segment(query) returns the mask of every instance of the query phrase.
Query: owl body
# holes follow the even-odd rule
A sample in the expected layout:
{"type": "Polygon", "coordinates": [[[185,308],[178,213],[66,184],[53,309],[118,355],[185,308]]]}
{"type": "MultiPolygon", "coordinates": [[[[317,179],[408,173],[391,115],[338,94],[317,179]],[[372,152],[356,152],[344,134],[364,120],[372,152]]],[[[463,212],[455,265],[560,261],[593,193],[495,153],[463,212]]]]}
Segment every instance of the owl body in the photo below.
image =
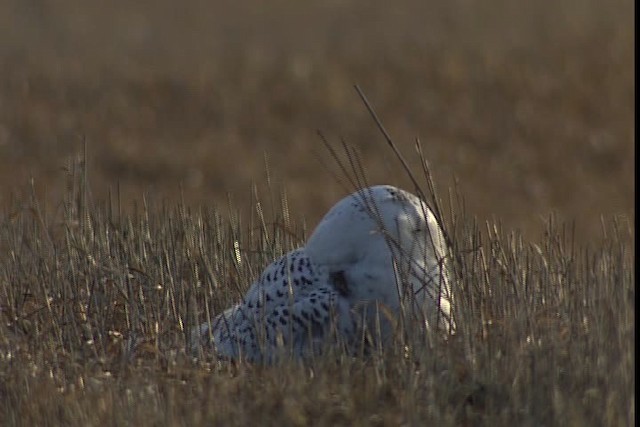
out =
{"type": "Polygon", "coordinates": [[[285,354],[299,357],[319,353],[327,345],[339,343],[352,350],[362,345],[364,335],[371,341],[385,343],[391,340],[401,316],[410,323],[420,322],[428,329],[452,333],[456,327],[450,314],[452,300],[447,256],[448,252],[442,231],[434,215],[425,203],[412,194],[391,186],[382,185],[362,189],[342,199],[322,219],[303,247],[292,251],[267,266],[239,304],[225,311],[211,322],[211,332],[207,321],[196,332],[197,337],[213,345],[217,354],[225,358],[264,362],[272,361],[285,354]]]}

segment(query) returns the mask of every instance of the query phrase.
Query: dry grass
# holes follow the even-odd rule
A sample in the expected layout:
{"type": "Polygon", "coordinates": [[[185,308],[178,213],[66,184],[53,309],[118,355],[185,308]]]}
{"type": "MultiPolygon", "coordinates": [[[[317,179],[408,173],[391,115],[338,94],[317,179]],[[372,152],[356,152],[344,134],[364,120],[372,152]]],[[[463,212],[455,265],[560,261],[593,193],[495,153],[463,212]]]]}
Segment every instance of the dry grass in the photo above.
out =
{"type": "Polygon", "coordinates": [[[4,184],[0,196],[0,425],[249,425],[632,425],[635,418],[635,255],[631,245],[635,224],[624,220],[634,213],[634,50],[632,1],[546,0],[515,5],[507,0],[446,2],[403,0],[390,10],[387,2],[245,3],[239,7],[192,0],[176,10],[172,1],[103,3],[66,0],[55,2],[0,1],[0,178],[4,184]],[[311,226],[346,190],[318,164],[316,128],[357,147],[371,183],[387,182],[412,189],[353,91],[352,84],[361,84],[413,169],[420,170],[419,157],[411,155],[416,135],[424,141],[438,188],[457,187],[445,215],[456,255],[459,334],[449,342],[427,344],[414,336],[406,346],[363,360],[333,354],[307,365],[291,364],[266,368],[194,360],[185,354],[189,327],[234,302],[268,261],[303,242],[311,226]],[[75,159],[85,136],[89,154],[75,159]],[[267,152],[269,180],[263,179],[267,152]],[[33,185],[20,191],[33,175],[33,185]]]}
{"type": "MultiPolygon", "coordinates": [[[[111,2],[64,0],[53,2],[0,1],[0,181],[0,202],[8,203],[12,191],[34,175],[36,191],[53,202],[62,196],[50,182],[61,180],[59,169],[68,157],[81,150],[83,136],[89,141],[93,191],[105,198],[109,187],[121,182],[123,201],[136,200],[143,191],[153,191],[175,201],[184,199],[187,205],[224,204],[230,191],[245,216],[252,208],[248,188],[264,180],[264,152],[268,155],[274,184],[287,187],[292,211],[314,224],[344,191],[317,162],[318,128],[333,141],[342,138],[360,149],[372,183],[408,184],[390,163],[389,156],[352,88],[357,82],[366,92],[404,153],[411,153],[414,139],[419,136],[428,150],[438,188],[455,187],[454,175],[470,211],[482,221],[498,219],[532,239],[544,231],[544,219],[553,211],[563,220],[576,220],[577,239],[584,243],[600,236],[600,215],[632,214],[634,186],[634,2],[630,0],[546,0],[516,4],[508,0],[401,1],[397,2],[350,0],[317,4],[249,1],[239,5],[211,1],[189,0],[177,8],[172,0],[111,2]]],[[[408,161],[417,168],[416,159],[408,155],[408,161]]]]}
{"type": "Polygon", "coordinates": [[[606,224],[606,236],[590,247],[577,245],[571,228],[550,222],[544,237],[533,243],[488,223],[482,227],[462,215],[449,228],[456,254],[458,334],[450,341],[426,343],[420,331],[409,335],[407,344],[358,360],[337,352],[305,364],[290,362],[272,368],[193,359],[185,353],[190,327],[235,301],[267,262],[303,241],[306,233],[287,212],[286,204],[260,204],[266,213],[243,222],[237,214],[228,219],[217,209],[191,210],[184,206],[146,198],[132,213],[119,212],[117,198],[96,203],[91,196],[81,164],[70,170],[66,195],[57,212],[49,214],[34,196],[28,203],[13,206],[2,216],[0,272],[0,379],[0,417],[5,425],[253,425],[512,425],[632,425],[635,416],[634,349],[635,295],[633,253],[627,245],[632,231],[628,224],[606,224]]]}

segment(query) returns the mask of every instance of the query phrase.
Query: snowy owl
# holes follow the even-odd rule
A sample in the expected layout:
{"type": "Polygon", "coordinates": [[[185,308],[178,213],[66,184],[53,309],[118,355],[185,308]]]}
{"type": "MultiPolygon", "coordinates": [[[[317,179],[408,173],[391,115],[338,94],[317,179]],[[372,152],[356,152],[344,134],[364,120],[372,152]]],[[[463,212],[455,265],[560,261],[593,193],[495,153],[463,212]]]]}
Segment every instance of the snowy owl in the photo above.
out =
{"type": "Polygon", "coordinates": [[[437,329],[451,334],[455,326],[451,314],[452,302],[446,245],[442,231],[435,217],[426,204],[413,194],[388,185],[380,185],[362,189],[342,199],[322,219],[303,247],[293,250],[267,266],[240,303],[226,310],[211,321],[196,328],[193,335],[194,351],[201,344],[213,347],[218,356],[227,359],[242,359],[254,362],[270,362],[285,354],[300,357],[316,353],[328,344],[340,343],[353,350],[365,335],[384,342],[390,338],[399,319],[422,322],[430,330],[437,329]]]}

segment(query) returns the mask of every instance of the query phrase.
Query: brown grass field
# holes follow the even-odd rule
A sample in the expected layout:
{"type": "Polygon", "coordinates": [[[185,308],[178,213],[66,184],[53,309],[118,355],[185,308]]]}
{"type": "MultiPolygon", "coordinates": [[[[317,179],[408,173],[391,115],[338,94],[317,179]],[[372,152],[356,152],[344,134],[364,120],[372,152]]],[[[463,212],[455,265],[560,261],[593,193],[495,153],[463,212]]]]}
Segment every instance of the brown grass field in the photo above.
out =
{"type": "Polygon", "coordinates": [[[576,425],[633,425],[635,420],[634,111],[634,4],[631,0],[489,1],[332,1],[315,4],[285,1],[236,5],[194,0],[180,3],[163,0],[129,2],[0,0],[0,365],[0,425],[576,425]],[[304,242],[317,220],[352,187],[322,143],[318,130],[337,148],[343,140],[356,151],[369,183],[389,183],[412,190],[411,182],[352,86],[359,84],[418,178],[423,172],[415,147],[418,138],[429,161],[455,256],[458,333],[447,342],[423,342],[421,331],[410,331],[400,344],[363,360],[333,353],[312,362],[263,367],[192,358],[185,353],[190,327],[237,300],[268,261],[304,242]]]}

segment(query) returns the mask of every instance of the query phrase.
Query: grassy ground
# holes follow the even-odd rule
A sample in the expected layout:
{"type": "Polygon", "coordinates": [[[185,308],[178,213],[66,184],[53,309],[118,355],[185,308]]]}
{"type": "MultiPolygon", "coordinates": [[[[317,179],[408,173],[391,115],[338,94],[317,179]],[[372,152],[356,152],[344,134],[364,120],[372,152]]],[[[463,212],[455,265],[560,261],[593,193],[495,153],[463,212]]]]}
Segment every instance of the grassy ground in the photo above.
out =
{"type": "Polygon", "coordinates": [[[0,425],[204,424],[345,425],[631,425],[635,417],[635,336],[634,231],[634,50],[633,1],[546,0],[517,5],[507,0],[431,2],[401,0],[392,11],[385,1],[342,1],[311,5],[286,1],[232,5],[193,1],[176,8],[170,0],[101,3],[66,0],[55,2],[0,1],[0,276],[0,425]],[[422,140],[438,189],[454,189],[450,210],[446,191],[440,192],[456,255],[459,334],[447,343],[424,343],[416,335],[398,347],[363,361],[334,354],[310,364],[264,368],[193,359],[184,353],[189,327],[234,302],[269,261],[303,242],[318,218],[350,188],[320,142],[315,129],[321,129],[334,144],[342,138],[358,150],[370,183],[387,182],[411,189],[410,183],[354,92],[354,82],[363,88],[413,169],[420,170],[413,146],[416,136],[422,140]]]}
{"type": "MultiPolygon", "coordinates": [[[[9,201],[12,193],[33,175],[38,193],[59,200],[58,187],[49,184],[63,180],[60,168],[88,141],[94,193],[104,195],[120,181],[122,196],[128,201],[138,199],[143,191],[156,191],[172,200],[184,200],[191,206],[206,204],[225,206],[230,191],[240,211],[248,215],[252,183],[264,191],[266,153],[274,185],[286,188],[293,212],[313,225],[344,191],[317,159],[325,160],[315,129],[323,130],[333,142],[343,138],[360,149],[372,183],[408,184],[397,170],[352,87],[357,82],[365,91],[399,145],[410,155],[416,136],[425,144],[438,188],[460,187],[470,211],[481,220],[497,220],[533,239],[544,230],[544,220],[553,210],[563,220],[576,220],[577,238],[585,242],[600,235],[600,216],[633,213],[634,169],[634,3],[630,0],[546,0],[517,5],[507,0],[449,2],[402,0],[391,8],[386,1],[345,1],[308,5],[283,0],[266,4],[251,0],[240,5],[192,0],[177,7],[169,0],[109,3],[66,0],[54,2],[0,1],[0,181],[0,200],[9,201]]],[[[413,166],[418,166],[415,156],[407,155],[413,166]]]]}
{"type": "Polygon", "coordinates": [[[265,211],[277,213],[246,222],[224,219],[222,213],[212,209],[190,210],[183,205],[147,199],[131,213],[120,213],[116,202],[94,202],[80,174],[69,179],[68,192],[57,215],[46,215],[36,198],[2,217],[0,272],[0,415],[4,425],[252,425],[425,425],[631,425],[635,416],[634,347],[635,286],[629,224],[606,223],[607,234],[589,247],[576,244],[573,228],[550,221],[544,237],[532,242],[491,224],[479,225],[461,216],[449,227],[458,259],[455,265],[459,283],[454,287],[459,330],[448,342],[425,342],[420,330],[410,330],[402,344],[364,359],[352,358],[338,352],[304,364],[293,362],[269,368],[191,358],[186,352],[190,328],[237,300],[266,262],[303,241],[306,233],[286,211],[286,207],[265,205],[265,211]]]}

